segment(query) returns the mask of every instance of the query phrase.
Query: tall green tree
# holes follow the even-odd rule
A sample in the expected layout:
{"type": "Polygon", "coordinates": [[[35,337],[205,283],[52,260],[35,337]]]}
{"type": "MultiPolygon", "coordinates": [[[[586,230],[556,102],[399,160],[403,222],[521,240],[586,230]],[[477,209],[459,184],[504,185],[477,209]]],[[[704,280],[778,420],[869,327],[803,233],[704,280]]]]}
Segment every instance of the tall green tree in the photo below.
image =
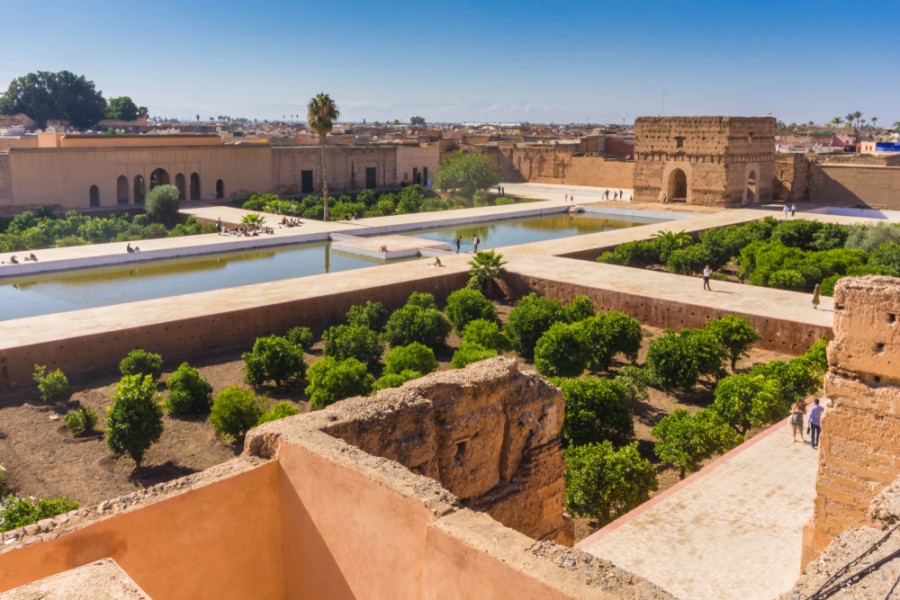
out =
{"type": "Polygon", "coordinates": [[[476,190],[483,190],[495,185],[499,182],[499,178],[487,157],[477,153],[464,153],[457,151],[450,156],[443,158],[440,162],[434,185],[439,190],[459,193],[467,197],[472,197],[476,190]]]}
{"type": "Polygon", "coordinates": [[[106,102],[101,92],[96,90],[93,82],[67,71],[61,71],[57,73],[38,71],[13,80],[4,94],[0,98],[0,113],[24,113],[34,120],[39,128],[44,128],[49,119],[68,120],[72,126],[81,129],[87,129],[96,125],[106,114],[106,102]]]}
{"type": "Polygon", "coordinates": [[[323,199],[324,205],[323,220],[328,222],[329,218],[327,174],[325,154],[326,136],[332,131],[334,123],[340,116],[340,110],[327,93],[319,93],[308,102],[308,123],[310,128],[318,134],[322,155],[323,199]]]}
{"type": "Polygon", "coordinates": [[[108,447],[117,455],[128,454],[134,461],[137,467],[141,466],[144,454],[151,445],[159,440],[163,430],[162,409],[158,402],[157,386],[152,377],[148,375],[125,375],[118,385],[113,400],[113,405],[107,409],[106,426],[106,439],[108,447]]]}
{"type": "Polygon", "coordinates": [[[106,112],[106,118],[111,119],[129,121],[137,119],[140,114],[140,109],[129,96],[113,97],[108,100],[106,112]]]}

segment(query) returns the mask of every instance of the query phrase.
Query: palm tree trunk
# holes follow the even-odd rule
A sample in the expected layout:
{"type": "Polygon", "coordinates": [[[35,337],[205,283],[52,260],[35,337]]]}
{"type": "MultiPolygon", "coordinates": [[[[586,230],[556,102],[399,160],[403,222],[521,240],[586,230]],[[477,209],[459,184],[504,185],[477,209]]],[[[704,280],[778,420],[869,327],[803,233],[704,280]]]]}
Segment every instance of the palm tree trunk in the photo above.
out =
{"type": "Polygon", "coordinates": [[[322,164],[323,186],[323,203],[324,207],[323,214],[323,221],[329,221],[328,192],[327,175],[325,155],[325,138],[323,135],[320,142],[322,153],[322,164]]]}

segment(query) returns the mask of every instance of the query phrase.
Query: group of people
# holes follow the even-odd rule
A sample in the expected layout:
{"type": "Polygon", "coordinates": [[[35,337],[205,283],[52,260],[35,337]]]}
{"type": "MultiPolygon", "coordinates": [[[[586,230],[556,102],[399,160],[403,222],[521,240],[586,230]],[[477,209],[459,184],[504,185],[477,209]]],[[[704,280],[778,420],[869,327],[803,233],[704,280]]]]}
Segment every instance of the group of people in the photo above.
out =
{"type": "MultiPolygon", "coordinates": [[[[36,262],[39,260],[34,253],[30,253],[30,254],[24,257],[23,260],[25,262],[36,262]]],[[[10,256],[10,264],[20,264],[19,258],[15,255],[10,256]]],[[[6,264],[5,263],[0,263],[1,264],[6,264]]]]}
{"type": "Polygon", "coordinates": [[[294,227],[298,227],[304,224],[300,219],[295,217],[291,218],[284,216],[279,224],[290,228],[294,227]]]}
{"type": "Polygon", "coordinates": [[[221,232],[222,235],[232,235],[238,237],[257,237],[260,233],[269,234],[274,234],[273,228],[269,227],[262,227],[256,228],[245,225],[241,225],[231,229],[224,228],[221,232]]]}
{"type": "MultiPolygon", "coordinates": [[[[821,420],[824,409],[820,404],[820,400],[817,398],[813,400],[813,405],[809,410],[806,433],[810,436],[810,444],[812,448],[817,448],[821,431],[821,420]]],[[[802,400],[798,400],[792,407],[789,422],[792,429],[793,442],[797,442],[797,434],[799,433],[801,442],[806,443],[803,430],[804,416],[806,413],[806,403],[802,400]]]]}
{"type": "Polygon", "coordinates": [[[794,217],[796,212],[796,205],[792,203],[789,207],[786,203],[783,208],[784,219],[787,219],[789,214],[791,218],[794,217]]]}
{"type": "MultiPolygon", "coordinates": [[[[473,247],[473,252],[476,253],[478,252],[478,247],[481,242],[480,237],[476,234],[475,234],[472,241],[473,247]]],[[[461,236],[456,236],[455,241],[456,251],[457,255],[461,250],[462,239],[461,236]]]]}
{"type": "MultiPolygon", "coordinates": [[[[624,201],[624,192],[621,188],[618,191],[613,193],[613,200],[620,200],[624,201]]],[[[606,189],[604,193],[604,199],[609,201],[610,195],[610,190],[606,189]]]]}
{"type": "Polygon", "coordinates": [[[126,249],[127,253],[139,253],[140,249],[137,245],[133,246],[129,242],[127,245],[126,249]]]}

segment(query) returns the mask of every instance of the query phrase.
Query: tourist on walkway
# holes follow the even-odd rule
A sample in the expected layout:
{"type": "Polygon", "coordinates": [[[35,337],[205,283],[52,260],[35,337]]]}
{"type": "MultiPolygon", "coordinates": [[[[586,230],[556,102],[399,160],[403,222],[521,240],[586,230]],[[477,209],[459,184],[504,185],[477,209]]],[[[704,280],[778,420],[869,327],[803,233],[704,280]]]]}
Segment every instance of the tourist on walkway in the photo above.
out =
{"type": "Polygon", "coordinates": [[[811,445],[814,449],[818,447],[819,438],[821,431],[821,417],[824,410],[820,405],[820,400],[816,398],[813,405],[810,410],[808,420],[811,445]]]}
{"type": "Polygon", "coordinates": [[[473,246],[474,248],[473,253],[477,253],[478,251],[478,246],[480,242],[480,238],[476,233],[473,238],[473,246]]]}
{"type": "Polygon", "coordinates": [[[820,302],[820,283],[816,283],[814,288],[812,302],[814,309],[817,309],[820,302]]]}
{"type": "Polygon", "coordinates": [[[783,212],[784,218],[787,219],[790,212],[790,207],[786,204],[785,206],[784,204],[783,212]]]}
{"type": "Polygon", "coordinates": [[[792,203],[790,210],[791,210],[791,217],[793,218],[795,215],[796,209],[796,205],[792,203]]]}
{"type": "Polygon", "coordinates": [[[711,292],[710,284],[711,270],[710,265],[707,264],[703,270],[703,289],[711,292]]]}
{"type": "Polygon", "coordinates": [[[461,247],[461,236],[457,236],[455,240],[456,250],[457,255],[460,251],[461,247]]]}
{"type": "Polygon", "coordinates": [[[805,405],[803,400],[799,400],[792,405],[789,422],[792,428],[793,442],[796,442],[797,433],[799,433],[801,438],[801,442],[805,443],[806,441],[803,437],[803,417],[805,413],[805,405]]]}

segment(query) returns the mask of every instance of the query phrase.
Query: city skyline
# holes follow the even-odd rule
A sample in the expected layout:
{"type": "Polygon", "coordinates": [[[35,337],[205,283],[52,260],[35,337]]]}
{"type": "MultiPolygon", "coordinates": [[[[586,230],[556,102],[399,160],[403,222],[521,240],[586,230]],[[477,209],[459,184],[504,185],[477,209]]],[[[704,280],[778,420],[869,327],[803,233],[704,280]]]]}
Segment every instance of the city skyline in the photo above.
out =
{"type": "Polygon", "coordinates": [[[825,122],[857,110],[885,127],[900,119],[894,98],[900,93],[896,55],[887,49],[900,13],[900,2],[878,1],[851,6],[837,2],[692,2],[658,5],[651,3],[534,2],[459,3],[450,8],[406,2],[376,5],[343,1],[328,5],[278,2],[250,7],[234,2],[154,3],[152,14],[122,14],[121,6],[105,0],[82,6],[52,0],[43,4],[47,22],[36,24],[33,11],[21,3],[0,0],[5,23],[5,60],[0,63],[0,90],[27,72],[68,70],[94,81],[107,98],[126,94],[155,116],[204,120],[220,115],[272,121],[295,114],[304,121],[308,98],[323,90],[340,106],[343,121],[407,121],[416,114],[431,122],[556,122],[631,123],[637,116],[718,114],[772,116],[787,122],[825,122]]]}

